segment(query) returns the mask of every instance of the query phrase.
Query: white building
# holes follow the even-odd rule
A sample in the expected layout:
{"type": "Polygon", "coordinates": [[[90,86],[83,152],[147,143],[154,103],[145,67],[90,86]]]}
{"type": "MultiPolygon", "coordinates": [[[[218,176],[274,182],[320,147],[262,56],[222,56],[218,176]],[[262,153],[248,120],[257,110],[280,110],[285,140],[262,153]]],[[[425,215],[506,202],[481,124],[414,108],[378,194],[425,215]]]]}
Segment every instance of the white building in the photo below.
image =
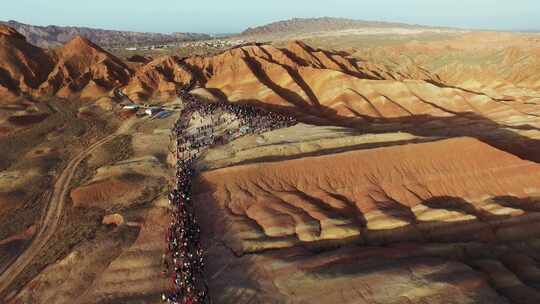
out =
{"type": "Polygon", "coordinates": [[[139,105],[133,104],[129,104],[127,105],[126,105],[122,108],[128,110],[138,109],[139,107],[139,105]]]}
{"type": "Polygon", "coordinates": [[[162,111],[162,109],[160,108],[154,107],[149,108],[145,109],[145,114],[150,115],[148,116],[153,116],[158,113],[162,111]]]}

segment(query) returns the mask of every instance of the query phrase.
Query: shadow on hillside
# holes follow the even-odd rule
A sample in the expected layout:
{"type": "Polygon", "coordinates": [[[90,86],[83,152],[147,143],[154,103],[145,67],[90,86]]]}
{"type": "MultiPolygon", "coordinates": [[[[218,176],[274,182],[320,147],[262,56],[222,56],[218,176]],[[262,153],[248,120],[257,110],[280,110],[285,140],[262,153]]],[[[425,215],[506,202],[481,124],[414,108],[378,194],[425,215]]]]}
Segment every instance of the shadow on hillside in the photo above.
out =
{"type": "Polygon", "coordinates": [[[242,100],[241,103],[246,103],[265,108],[277,112],[298,114],[299,121],[310,124],[321,125],[335,125],[352,128],[365,133],[406,132],[417,136],[445,138],[462,137],[472,137],[496,148],[512,154],[526,160],[540,163],[540,140],[521,135],[516,131],[523,130],[538,130],[538,128],[529,125],[511,126],[498,123],[490,119],[472,112],[455,112],[449,117],[438,117],[424,114],[395,118],[375,118],[359,114],[354,118],[335,115],[328,115],[322,118],[297,112],[298,110],[291,111],[290,107],[286,107],[266,104],[260,101],[252,100],[242,100]]]}
{"type": "MultiPolygon", "coordinates": [[[[313,104],[308,101],[304,100],[299,94],[287,88],[281,86],[276,83],[264,72],[262,67],[260,63],[255,59],[250,56],[246,51],[242,50],[246,57],[241,58],[243,59],[248,67],[256,78],[260,82],[270,89],[280,97],[292,103],[297,107],[308,109],[312,109],[313,104]]],[[[302,88],[301,82],[296,84],[302,88]]],[[[321,104],[315,103],[318,108],[321,104]]],[[[295,77],[291,75],[290,76],[296,81],[295,77]]]]}
{"type": "Polygon", "coordinates": [[[199,82],[200,87],[201,86],[205,86],[208,80],[205,74],[202,69],[197,66],[193,65],[189,63],[185,60],[181,59],[182,60],[177,60],[177,63],[187,71],[190,74],[195,76],[191,76],[196,80],[194,81],[199,82]]]}
{"type": "MultiPolygon", "coordinates": [[[[334,56],[339,56],[346,60],[349,65],[354,67],[358,67],[360,60],[353,58],[348,58],[349,54],[342,52],[337,52],[319,49],[314,49],[306,45],[304,47],[308,53],[321,52],[325,57],[327,59],[337,66],[344,73],[362,79],[379,80],[384,78],[376,72],[372,72],[378,76],[377,78],[373,76],[359,71],[349,69],[349,68],[335,59],[334,56]]],[[[311,66],[308,62],[301,58],[296,55],[292,52],[286,48],[280,50],[290,59],[298,64],[302,66],[311,66]]],[[[317,58],[318,57],[313,56],[313,60],[318,62],[321,68],[325,65],[317,58]]],[[[278,64],[278,62],[273,62],[278,64]]]]}
{"type": "Polygon", "coordinates": [[[427,82],[437,87],[442,88],[456,89],[459,90],[469,93],[477,95],[480,95],[488,97],[493,100],[499,102],[509,101],[513,101],[515,99],[509,98],[494,98],[482,92],[468,89],[461,87],[451,85],[443,83],[443,82],[432,80],[424,80],[427,82]]]}
{"type": "Polygon", "coordinates": [[[519,198],[511,196],[500,196],[494,198],[493,201],[505,207],[520,209],[529,212],[540,212],[540,197],[519,198]]]}
{"type": "MultiPolygon", "coordinates": [[[[239,104],[247,104],[268,110],[296,116],[299,122],[322,126],[336,126],[352,128],[351,134],[368,133],[379,134],[393,132],[404,132],[423,137],[435,137],[441,139],[459,137],[470,137],[475,138],[489,145],[529,161],[540,163],[540,140],[527,137],[516,132],[522,130],[540,130],[540,129],[529,124],[515,126],[502,124],[473,112],[458,112],[447,109],[427,101],[423,101],[453,116],[440,117],[424,114],[414,115],[392,118],[373,117],[356,112],[354,117],[348,117],[339,115],[336,110],[321,105],[315,107],[310,105],[297,94],[289,90],[283,91],[267,77],[259,76],[266,85],[273,90],[277,90],[276,94],[285,99],[291,101],[288,97],[292,96],[294,107],[290,106],[271,104],[255,99],[247,99],[234,101],[239,104]]],[[[218,89],[212,88],[216,95],[227,96],[218,89]]]]}
{"type": "MultiPolygon", "coordinates": [[[[509,239],[499,240],[497,233],[489,223],[493,221],[502,227],[507,223],[512,225],[530,223],[531,219],[526,216],[495,215],[460,197],[441,196],[423,200],[421,203],[432,209],[454,211],[475,217],[456,222],[448,222],[440,220],[420,221],[409,207],[390,198],[377,205],[378,209],[389,217],[409,223],[405,226],[381,231],[366,229],[366,217],[355,207],[356,203],[349,200],[339,194],[331,194],[332,198],[345,202],[350,208],[344,211],[350,216],[356,218],[356,224],[362,228],[362,239],[339,240],[304,243],[300,242],[296,248],[268,250],[239,259],[232,255],[228,258],[215,249],[211,249],[210,256],[216,259],[211,261],[210,290],[215,291],[230,287],[231,283],[224,283],[221,269],[227,268],[232,262],[237,263],[234,271],[228,272],[226,276],[232,275],[235,280],[250,284],[257,280],[248,273],[238,270],[261,266],[250,257],[262,257],[278,263],[285,262],[293,264],[300,254],[293,251],[299,248],[301,256],[298,265],[324,255],[328,255],[332,261],[322,267],[304,268],[304,271],[314,274],[322,278],[367,273],[388,267],[389,263],[394,264],[415,259],[436,258],[449,259],[446,244],[480,244],[492,248],[509,239]],[[381,253],[373,256],[348,256],[341,253],[331,256],[334,251],[354,249],[359,245],[365,246],[368,251],[376,246],[411,243],[412,250],[398,254],[392,253],[397,250],[380,247],[381,253]],[[421,243],[439,243],[441,251],[421,249],[421,243]]],[[[361,116],[352,120],[337,116],[329,117],[328,122],[353,128],[350,133],[405,131],[419,136],[448,138],[459,136],[470,136],[514,154],[537,161],[540,148],[538,141],[524,137],[512,131],[512,127],[502,125],[474,113],[467,113],[454,112],[454,117],[436,117],[425,115],[388,119],[365,117],[361,116]]],[[[224,234],[224,227],[231,227],[236,224],[228,221],[244,217],[237,214],[230,214],[232,218],[226,219],[220,212],[230,213],[226,208],[230,202],[216,202],[210,194],[204,204],[197,204],[203,231],[207,246],[230,248],[230,242],[243,242],[239,240],[232,240],[224,234]]],[[[511,196],[499,196],[492,200],[503,206],[519,209],[529,212],[540,211],[539,199],[519,198],[511,196]]],[[[260,106],[266,109],[290,113],[290,108],[267,104],[254,100],[243,100],[239,102],[260,106]]],[[[204,179],[200,179],[195,188],[195,193],[211,193],[217,190],[204,179]]],[[[318,206],[328,206],[322,199],[300,193],[301,198],[318,206]]],[[[437,277],[435,272],[432,280],[445,282],[452,281],[444,276],[437,277]]],[[[520,228],[510,227],[510,229],[529,229],[524,226],[520,228]]],[[[254,224],[253,229],[259,230],[254,224]]]]}
{"type": "Polygon", "coordinates": [[[485,210],[478,208],[473,204],[460,197],[440,196],[423,201],[423,204],[433,209],[445,210],[457,212],[473,216],[482,221],[485,221],[497,219],[504,219],[510,217],[506,215],[495,215],[485,210]]]}

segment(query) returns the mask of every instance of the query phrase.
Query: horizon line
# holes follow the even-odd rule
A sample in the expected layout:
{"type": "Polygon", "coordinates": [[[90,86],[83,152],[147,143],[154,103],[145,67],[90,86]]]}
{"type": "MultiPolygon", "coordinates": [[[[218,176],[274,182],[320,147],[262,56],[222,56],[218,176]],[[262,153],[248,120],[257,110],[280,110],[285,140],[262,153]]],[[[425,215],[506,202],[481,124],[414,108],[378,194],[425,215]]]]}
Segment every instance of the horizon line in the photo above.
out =
{"type": "Polygon", "coordinates": [[[318,17],[295,17],[271,21],[261,25],[255,25],[249,26],[240,31],[234,32],[205,32],[183,31],[139,31],[131,29],[114,28],[106,26],[97,25],[57,24],[43,24],[29,23],[12,19],[5,21],[0,19],[0,23],[18,23],[31,26],[46,27],[63,27],[86,28],[95,30],[146,33],[170,35],[176,33],[187,33],[213,35],[231,35],[240,34],[246,30],[264,26],[279,22],[295,20],[296,19],[304,20],[329,18],[356,21],[387,23],[397,23],[410,26],[414,26],[430,28],[442,28],[458,30],[477,31],[500,32],[533,33],[540,33],[540,29],[528,28],[517,28],[513,29],[505,28],[464,27],[466,26],[452,25],[453,26],[414,23],[410,23],[398,20],[394,21],[370,19],[356,19],[343,17],[327,16],[320,16],[318,17]]]}

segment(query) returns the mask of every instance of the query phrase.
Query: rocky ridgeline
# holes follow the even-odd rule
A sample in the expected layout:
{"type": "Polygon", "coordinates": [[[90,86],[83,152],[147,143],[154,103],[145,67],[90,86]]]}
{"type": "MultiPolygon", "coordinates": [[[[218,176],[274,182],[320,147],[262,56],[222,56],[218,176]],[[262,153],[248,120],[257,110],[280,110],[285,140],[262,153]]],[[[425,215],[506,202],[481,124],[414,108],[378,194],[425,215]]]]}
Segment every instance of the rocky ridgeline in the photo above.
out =
{"type": "Polygon", "coordinates": [[[27,37],[30,43],[43,47],[57,47],[69,41],[77,36],[82,36],[93,41],[98,44],[105,47],[127,45],[134,45],[141,44],[145,45],[152,44],[162,44],[174,42],[205,39],[209,39],[210,35],[194,33],[175,33],[169,34],[126,31],[108,30],[84,27],[60,26],[48,25],[50,26],[38,26],[26,24],[15,21],[1,22],[0,23],[12,27],[27,37]]]}

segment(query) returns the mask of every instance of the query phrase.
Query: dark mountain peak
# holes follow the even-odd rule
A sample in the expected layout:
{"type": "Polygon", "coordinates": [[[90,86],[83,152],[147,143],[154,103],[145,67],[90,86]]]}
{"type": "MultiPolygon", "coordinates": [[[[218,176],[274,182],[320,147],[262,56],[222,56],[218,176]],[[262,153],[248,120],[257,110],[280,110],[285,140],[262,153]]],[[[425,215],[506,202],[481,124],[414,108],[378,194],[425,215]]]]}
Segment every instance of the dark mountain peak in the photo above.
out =
{"type": "Polygon", "coordinates": [[[6,22],[0,21],[1,24],[11,27],[25,36],[30,43],[42,47],[58,47],[78,36],[82,36],[99,45],[105,47],[130,45],[141,45],[164,44],[174,42],[205,39],[209,39],[211,37],[205,34],[185,33],[178,33],[168,34],[127,31],[109,30],[84,27],[64,26],[49,25],[47,26],[38,26],[21,23],[12,19],[6,22]]]}
{"type": "Polygon", "coordinates": [[[25,36],[21,34],[16,30],[13,28],[9,26],[0,24],[0,36],[5,36],[17,39],[26,40],[25,36]]]}

